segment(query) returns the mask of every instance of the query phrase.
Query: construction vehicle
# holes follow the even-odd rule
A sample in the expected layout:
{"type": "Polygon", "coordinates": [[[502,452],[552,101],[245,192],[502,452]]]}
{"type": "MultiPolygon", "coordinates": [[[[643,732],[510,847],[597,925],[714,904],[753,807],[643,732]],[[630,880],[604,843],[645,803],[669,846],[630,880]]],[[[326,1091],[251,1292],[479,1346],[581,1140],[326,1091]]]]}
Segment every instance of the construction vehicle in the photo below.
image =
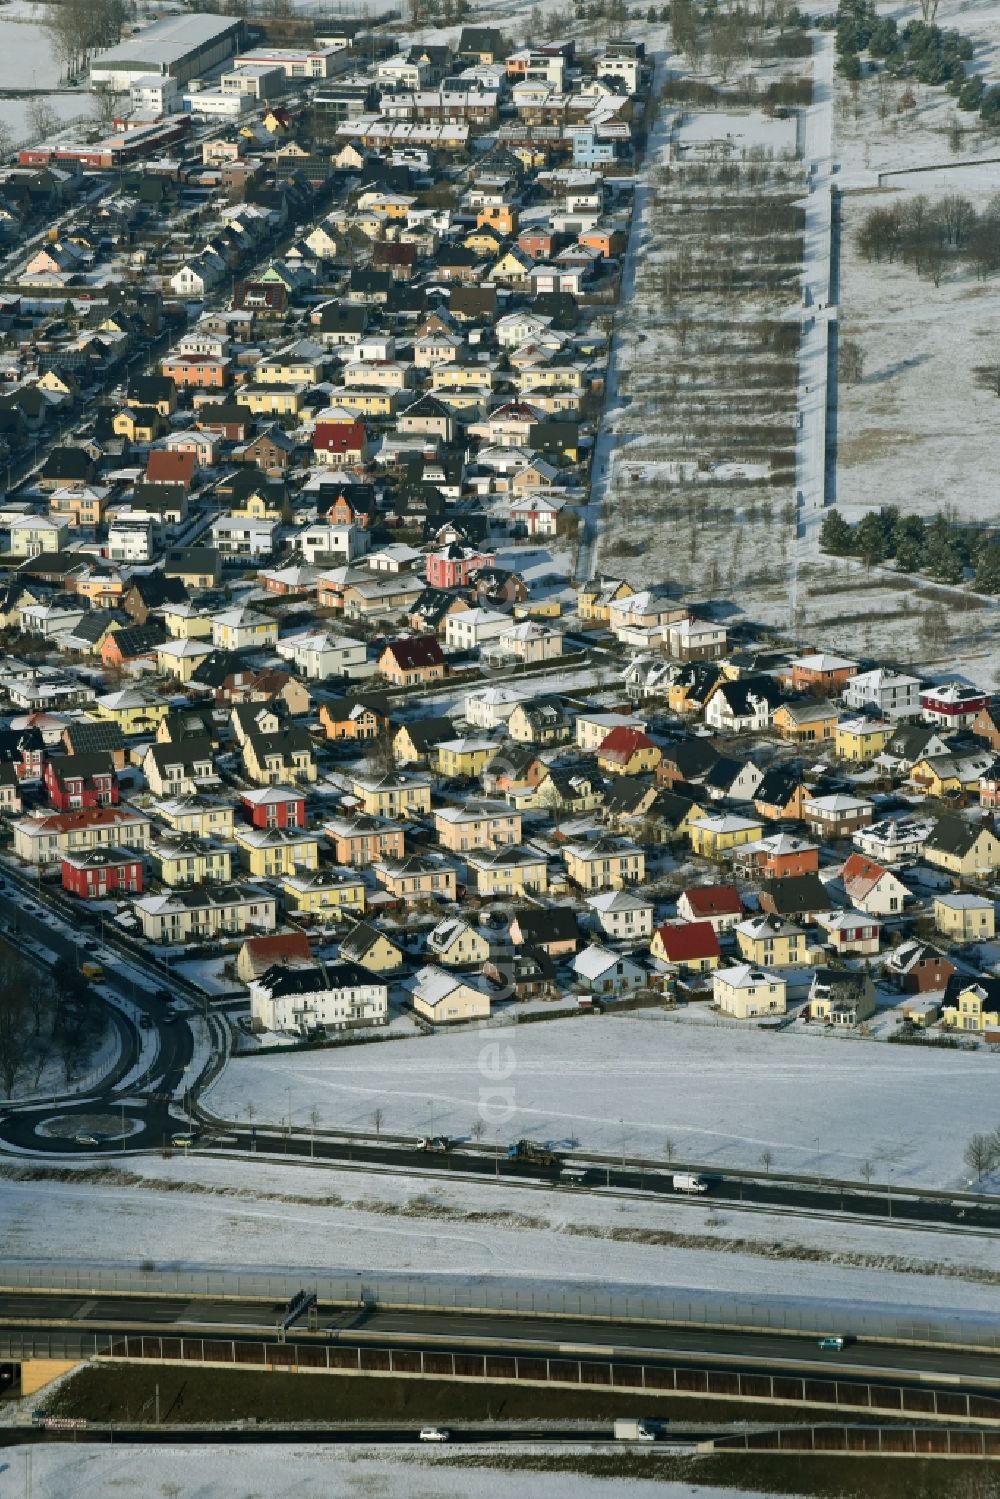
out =
{"type": "Polygon", "coordinates": [[[558,1167],[561,1163],[561,1157],[546,1146],[530,1139],[522,1139],[508,1146],[507,1153],[507,1159],[548,1167],[558,1167]]]}

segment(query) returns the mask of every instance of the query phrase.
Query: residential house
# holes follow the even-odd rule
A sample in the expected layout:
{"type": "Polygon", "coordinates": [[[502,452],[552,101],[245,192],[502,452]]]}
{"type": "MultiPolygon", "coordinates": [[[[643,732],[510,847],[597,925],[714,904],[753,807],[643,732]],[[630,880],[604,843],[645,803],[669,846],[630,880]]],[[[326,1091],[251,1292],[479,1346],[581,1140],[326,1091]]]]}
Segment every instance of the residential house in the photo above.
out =
{"type": "Polygon", "coordinates": [[[624,995],[647,986],[649,979],[647,972],[639,962],[629,956],[611,951],[594,943],[573,957],[570,965],[576,984],[596,998],[612,998],[624,995]]]}
{"type": "Polygon", "coordinates": [[[340,961],[335,964],[316,963],[313,967],[275,965],[250,983],[251,1020],[255,1029],[278,1033],[294,1033],[307,1036],[319,1031],[339,1032],[384,1025],[388,1018],[388,986],[375,975],[349,962],[340,961]]]}
{"type": "Polygon", "coordinates": [[[933,903],[934,926],[957,943],[992,941],[996,933],[995,902],[990,898],[967,893],[936,894],[933,903]]]}
{"type": "Polygon", "coordinates": [[[436,925],[427,936],[427,951],[435,960],[449,967],[480,967],[490,959],[490,942],[481,932],[458,917],[447,917],[436,925]]]}
{"type": "Polygon", "coordinates": [[[807,944],[805,932],[799,926],[779,916],[763,915],[749,918],[737,926],[736,933],[739,952],[746,961],[762,968],[791,967],[803,964],[807,959],[807,944]]]}
{"type": "Polygon", "coordinates": [[[957,814],[948,813],[939,818],[923,846],[923,857],[931,864],[963,879],[989,880],[1000,867],[1000,843],[991,826],[984,823],[971,822],[957,814]]]}
{"type": "Polygon", "coordinates": [[[680,921],[665,923],[655,929],[650,944],[650,953],[657,962],[671,969],[694,973],[706,973],[718,967],[721,959],[721,951],[716,931],[710,921],[680,921]]]}
{"type": "Polygon", "coordinates": [[[732,930],[742,918],[744,913],[741,898],[735,885],[706,885],[688,886],[677,900],[677,915],[684,922],[709,922],[717,934],[732,930]]]}
{"type": "Polygon", "coordinates": [[[747,963],[742,963],[714,971],[712,978],[713,1003],[724,1013],[737,1019],[744,1020],[785,1014],[787,1009],[787,982],[782,976],[747,963]]]}
{"type": "Polygon", "coordinates": [[[484,985],[434,967],[424,967],[415,975],[411,991],[414,1012],[434,1025],[489,1018],[491,1007],[489,992],[484,985]]]}

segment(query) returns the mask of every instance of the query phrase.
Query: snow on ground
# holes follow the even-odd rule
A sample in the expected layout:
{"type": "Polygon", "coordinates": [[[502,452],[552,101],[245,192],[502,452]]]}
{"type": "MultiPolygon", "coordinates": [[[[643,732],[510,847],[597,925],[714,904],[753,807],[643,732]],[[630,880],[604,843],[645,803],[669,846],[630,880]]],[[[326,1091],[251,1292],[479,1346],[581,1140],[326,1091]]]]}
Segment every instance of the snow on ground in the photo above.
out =
{"type": "Polygon", "coordinates": [[[597,1293],[689,1289],[769,1297],[795,1296],[809,1301],[895,1309],[918,1304],[929,1312],[996,1313],[995,1241],[973,1235],[766,1213],[691,1199],[641,1199],[634,1196],[383,1172],[286,1164],[277,1158],[170,1157],[135,1157],[96,1173],[92,1163],[64,1167],[59,1181],[34,1173],[29,1181],[8,1167],[1,1184],[0,1251],[5,1260],[40,1261],[38,1222],[44,1215],[46,1262],[129,1265],[151,1260],[160,1269],[207,1267],[346,1274],[362,1265],[367,1276],[428,1274],[482,1283],[501,1279],[511,1288],[550,1282],[597,1293]]]}
{"type": "MultiPolygon", "coordinates": [[[[59,82],[58,69],[48,34],[36,20],[24,19],[24,7],[12,7],[0,16],[0,88],[56,86],[59,82]],[[11,18],[11,10],[16,10],[22,19],[11,18]]],[[[30,99],[6,99],[0,101],[0,123],[10,131],[12,141],[17,143],[29,135],[28,115],[30,99]]],[[[45,95],[44,101],[62,121],[92,114],[91,98],[84,89],[77,93],[45,95]]]]}
{"type": "MultiPolygon", "coordinates": [[[[520,1499],[526,1488],[524,1472],[504,1472],[502,1467],[453,1468],[448,1453],[413,1453],[384,1448],[297,1446],[293,1443],[286,1446],[155,1447],[36,1446],[30,1449],[31,1491],[35,1499],[76,1499],[83,1493],[178,1499],[235,1499],[266,1494],[269,1499],[327,1499],[332,1495],[396,1499],[425,1496],[429,1499],[520,1499]]],[[[551,1474],[532,1471],[529,1490],[535,1499],[694,1499],[752,1499],[747,1491],[688,1483],[587,1477],[576,1473],[551,1474]]],[[[20,1491],[28,1460],[24,1451],[11,1450],[6,1468],[12,1491],[20,1491]]],[[[495,1450],[500,1465],[504,1459],[500,1450],[476,1447],[477,1460],[495,1450]]]]}
{"type": "Polygon", "coordinates": [[[957,1186],[966,1182],[960,1155],[966,1137],[996,1124],[997,1069],[987,1054],[898,1047],[797,1029],[771,1034],[692,1024],[663,1012],[635,1012],[625,1015],[583,1016],[525,1028],[487,1026],[384,1045],[230,1062],[204,1099],[214,1113],[244,1118],[251,1099],[257,1120],[277,1120],[287,1113],[290,1088],[294,1116],[303,1121],[315,1105],[324,1126],[370,1130],[373,1110],[381,1107],[385,1132],[466,1136],[478,1119],[486,1126],[486,1141],[531,1136],[590,1149],[662,1157],[668,1139],[679,1157],[708,1166],[757,1166],[762,1150],[771,1150],[775,1169],[857,1178],[864,1160],[889,1159],[900,1183],[957,1186]]]}

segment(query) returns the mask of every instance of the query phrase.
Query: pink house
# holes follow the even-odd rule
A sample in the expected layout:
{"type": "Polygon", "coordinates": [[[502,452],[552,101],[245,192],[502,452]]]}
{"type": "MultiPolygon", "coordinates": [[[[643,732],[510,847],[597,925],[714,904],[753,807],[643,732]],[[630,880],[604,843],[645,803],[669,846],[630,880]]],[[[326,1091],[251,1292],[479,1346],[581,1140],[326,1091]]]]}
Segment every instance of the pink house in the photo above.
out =
{"type": "Polygon", "coordinates": [[[496,553],[454,543],[426,556],[426,580],[431,586],[442,589],[450,589],[468,587],[474,574],[482,568],[495,566],[496,553]]]}

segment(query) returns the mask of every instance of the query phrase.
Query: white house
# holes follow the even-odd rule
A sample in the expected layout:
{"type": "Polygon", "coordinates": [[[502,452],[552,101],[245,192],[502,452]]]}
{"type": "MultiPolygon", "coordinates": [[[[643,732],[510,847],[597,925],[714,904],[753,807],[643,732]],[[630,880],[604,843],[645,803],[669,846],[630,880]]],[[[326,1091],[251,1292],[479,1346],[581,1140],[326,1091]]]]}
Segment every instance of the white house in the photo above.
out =
{"type": "Polygon", "coordinates": [[[340,1031],[386,1024],[388,1016],[388,985],[374,974],[352,963],[343,963],[296,967],[273,966],[250,984],[251,1017],[256,1026],[272,1032],[295,1032],[305,1035],[318,1028],[340,1031]]]}
{"type": "Polygon", "coordinates": [[[170,285],[176,295],[189,297],[202,298],[223,280],[225,273],[225,265],[221,258],[213,252],[203,251],[201,254],[185,262],[170,278],[170,285]]]}
{"type": "Polygon", "coordinates": [[[934,819],[905,818],[900,820],[885,819],[858,830],[852,836],[853,845],[865,855],[883,865],[898,865],[915,861],[921,856],[924,846],[934,829],[934,819]]]}
{"type": "Polygon", "coordinates": [[[563,653],[563,632],[529,620],[514,624],[508,623],[508,628],[498,635],[494,649],[502,655],[506,655],[527,663],[531,663],[558,658],[563,653]]]}
{"type": "Polygon", "coordinates": [[[506,723],[517,704],[534,694],[527,690],[504,686],[476,688],[464,696],[462,710],[462,715],[470,726],[485,729],[494,729],[506,723]]]}
{"type": "Polygon", "coordinates": [[[330,634],[323,631],[313,631],[298,634],[278,641],[277,650],[279,655],[293,664],[297,673],[314,680],[335,676],[359,677],[369,674],[365,643],[347,636],[330,634]]]}
{"type": "Polygon", "coordinates": [[[256,558],[270,556],[274,549],[275,535],[279,525],[279,520],[249,517],[222,516],[216,519],[211,526],[212,542],[222,556],[256,558]]]}
{"type": "Polygon", "coordinates": [[[653,903],[630,891],[622,890],[603,891],[587,899],[587,905],[593,911],[597,924],[606,936],[617,941],[647,940],[652,936],[654,909],[653,903]]]}
{"type": "Polygon", "coordinates": [[[570,965],[576,981],[586,987],[594,996],[616,996],[643,987],[648,981],[646,970],[629,956],[610,951],[598,945],[591,945],[573,957],[570,965]]]}
{"type": "Polygon", "coordinates": [[[350,563],[365,555],[369,546],[369,532],[353,524],[330,524],[321,522],[312,525],[298,534],[294,541],[310,565],[315,564],[320,558],[324,563],[330,559],[350,563]]]}
{"type": "Polygon", "coordinates": [[[919,715],[920,710],[919,689],[921,684],[917,678],[880,668],[856,675],[847,682],[842,696],[845,706],[859,710],[873,709],[883,717],[893,720],[919,715]]]}
{"type": "Polygon", "coordinates": [[[485,608],[472,608],[447,617],[445,623],[445,644],[455,650],[476,650],[488,641],[497,639],[511,627],[508,615],[485,608]]]}

